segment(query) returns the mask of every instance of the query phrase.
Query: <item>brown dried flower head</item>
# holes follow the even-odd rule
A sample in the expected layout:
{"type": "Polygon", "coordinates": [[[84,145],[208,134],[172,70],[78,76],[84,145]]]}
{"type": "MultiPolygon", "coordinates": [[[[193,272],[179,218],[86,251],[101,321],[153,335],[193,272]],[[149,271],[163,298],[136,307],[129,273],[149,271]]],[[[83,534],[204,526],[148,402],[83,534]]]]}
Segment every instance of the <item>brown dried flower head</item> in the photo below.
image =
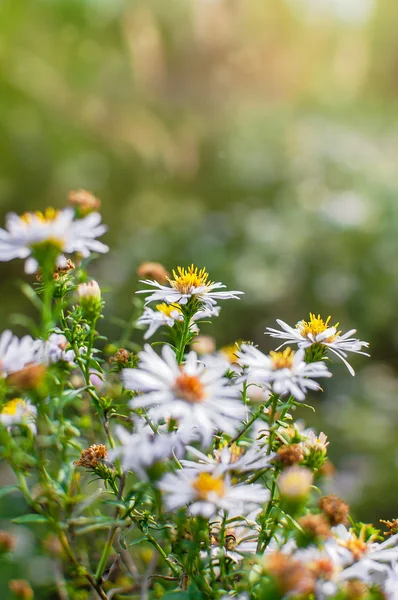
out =
{"type": "MultiPolygon", "coordinates": [[[[68,274],[68,273],[76,268],[75,264],[71,259],[67,259],[66,264],[63,266],[57,266],[54,272],[53,273],[53,279],[56,280],[68,274]]],[[[40,269],[36,271],[36,277],[37,281],[41,282],[43,281],[42,276],[40,269]]]]}
{"type": "Polygon", "coordinates": [[[347,504],[336,495],[328,495],[320,499],[318,505],[321,510],[327,518],[332,526],[335,526],[341,524],[347,525],[348,523],[349,505],[347,504]]]}
{"type": "Polygon", "coordinates": [[[28,581],[24,580],[9,580],[8,586],[10,590],[18,599],[23,600],[32,600],[34,596],[33,591],[28,581]]]}
{"type": "Polygon", "coordinates": [[[114,355],[110,357],[109,362],[110,363],[128,364],[131,354],[128,350],[124,348],[121,348],[117,350],[117,351],[114,355]]]}
{"type": "Polygon", "coordinates": [[[16,542],[15,538],[12,535],[5,531],[0,531],[0,554],[2,553],[6,553],[10,552],[14,549],[16,542]]]}
{"type": "Polygon", "coordinates": [[[311,572],[305,565],[293,558],[278,551],[275,551],[267,556],[264,566],[266,571],[275,581],[278,587],[278,591],[282,594],[293,592],[297,594],[308,594],[314,591],[315,580],[314,576],[311,572]]]}
{"type": "Polygon", "coordinates": [[[81,213],[85,215],[91,212],[100,210],[101,205],[101,201],[90,192],[83,189],[69,191],[68,200],[69,204],[75,207],[80,209],[81,213]]]}
{"type": "Polygon", "coordinates": [[[142,263],[137,270],[137,276],[141,279],[148,279],[157,281],[159,283],[163,284],[167,282],[170,274],[161,263],[147,261],[142,263]]]}
{"type": "Polygon", "coordinates": [[[84,467],[88,469],[95,469],[98,465],[102,461],[107,459],[107,452],[106,447],[102,444],[97,445],[95,444],[82,451],[81,455],[79,460],[73,462],[74,465],[84,467]]]}
{"type": "Polygon", "coordinates": [[[320,514],[309,514],[300,518],[298,521],[301,526],[304,530],[306,534],[313,538],[321,539],[325,539],[331,536],[331,532],[330,525],[328,521],[324,515],[320,514]]]}
{"type": "Polygon", "coordinates": [[[29,364],[22,369],[13,373],[8,376],[7,380],[9,384],[16,387],[21,390],[28,390],[37,389],[40,385],[43,379],[46,372],[46,366],[39,364],[29,364]]]}
{"type": "Polygon", "coordinates": [[[300,463],[304,458],[303,447],[299,444],[291,444],[289,445],[285,444],[280,447],[277,451],[279,457],[279,461],[285,466],[290,466],[300,463]]]}

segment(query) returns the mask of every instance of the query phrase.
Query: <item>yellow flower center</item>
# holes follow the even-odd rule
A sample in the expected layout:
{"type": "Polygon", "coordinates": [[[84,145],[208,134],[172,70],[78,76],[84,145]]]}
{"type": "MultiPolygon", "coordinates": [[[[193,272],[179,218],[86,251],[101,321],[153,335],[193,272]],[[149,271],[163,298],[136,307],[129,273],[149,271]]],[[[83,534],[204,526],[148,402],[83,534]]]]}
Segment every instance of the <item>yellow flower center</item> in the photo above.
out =
{"type": "Polygon", "coordinates": [[[156,309],[157,311],[162,313],[163,314],[167,317],[172,318],[171,312],[177,311],[180,313],[182,312],[180,306],[177,304],[173,304],[161,303],[156,305],[156,309]]]}
{"type": "Polygon", "coordinates": [[[14,399],[13,399],[8,402],[2,407],[1,414],[10,416],[14,416],[16,414],[19,407],[24,408],[22,409],[26,408],[26,403],[22,399],[16,398],[14,399]]]}
{"type": "Polygon", "coordinates": [[[207,273],[205,268],[199,269],[192,264],[186,269],[182,267],[177,267],[177,271],[173,270],[173,279],[168,279],[171,287],[183,294],[189,294],[193,288],[203,287],[202,286],[208,287],[213,284],[209,279],[209,274],[207,273]]]}
{"type": "Polygon", "coordinates": [[[183,372],[175,381],[175,390],[177,395],[182,399],[190,403],[198,403],[202,401],[205,396],[204,387],[201,381],[197,376],[189,375],[183,372]]]}
{"type": "Polygon", "coordinates": [[[214,477],[208,473],[200,473],[195,479],[192,484],[192,486],[195,491],[200,499],[205,500],[207,499],[210,493],[214,493],[220,498],[224,495],[225,491],[225,486],[223,480],[220,478],[214,477]]]}
{"type": "Polygon", "coordinates": [[[358,536],[350,530],[351,532],[351,538],[347,540],[338,540],[338,544],[352,552],[354,560],[358,560],[364,556],[367,552],[371,543],[377,538],[377,534],[371,535],[366,541],[366,533],[367,529],[366,525],[361,528],[358,536]]]}
{"type": "Polygon", "coordinates": [[[220,351],[230,364],[233,364],[237,362],[238,358],[236,353],[238,352],[241,342],[237,341],[237,342],[224,346],[220,349],[220,351]]]}
{"type": "Polygon", "coordinates": [[[295,353],[289,346],[283,351],[276,352],[271,350],[270,355],[272,362],[272,366],[273,370],[275,370],[287,368],[291,368],[293,364],[293,361],[295,353]]]}
{"type": "MultiPolygon", "coordinates": [[[[331,323],[330,325],[331,315],[324,321],[319,314],[317,317],[314,313],[310,313],[310,317],[309,321],[302,320],[297,323],[296,328],[303,337],[314,337],[332,327],[331,323]]],[[[339,336],[341,332],[335,332],[337,333],[324,340],[326,342],[331,342],[339,336]]],[[[339,323],[336,323],[334,326],[337,330],[339,323]]]]}
{"type": "MultiPolygon", "coordinates": [[[[230,446],[229,450],[230,454],[230,464],[232,464],[238,461],[244,453],[245,451],[243,447],[239,446],[235,443],[234,443],[230,446]]],[[[215,458],[216,458],[218,462],[221,462],[222,452],[223,448],[227,446],[227,442],[225,442],[224,446],[223,446],[218,449],[214,451],[215,458]]]]}
{"type": "Polygon", "coordinates": [[[27,224],[31,224],[33,217],[35,217],[44,223],[46,222],[55,220],[60,211],[50,207],[43,212],[39,211],[29,212],[22,214],[20,218],[27,224]]]}

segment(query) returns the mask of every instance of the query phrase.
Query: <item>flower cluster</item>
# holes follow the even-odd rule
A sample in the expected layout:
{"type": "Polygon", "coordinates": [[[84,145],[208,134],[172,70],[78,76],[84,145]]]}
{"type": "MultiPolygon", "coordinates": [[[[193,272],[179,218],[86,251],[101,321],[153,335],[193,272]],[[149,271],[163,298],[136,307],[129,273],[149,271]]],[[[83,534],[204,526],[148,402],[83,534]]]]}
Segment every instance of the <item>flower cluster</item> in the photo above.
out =
{"type": "MultiPolygon", "coordinates": [[[[100,286],[89,278],[81,259],[93,252],[105,252],[108,248],[96,239],[107,230],[101,223],[99,199],[82,189],[70,194],[70,208],[8,217],[6,230],[0,230],[0,259],[24,258],[27,272],[40,271],[39,282],[30,286],[30,294],[40,311],[40,324],[20,339],[7,329],[0,337],[0,443],[3,455],[15,473],[19,488],[30,510],[25,523],[40,522],[57,541],[45,547],[56,548],[64,588],[77,598],[84,582],[100,598],[124,597],[265,600],[377,600],[398,598],[398,525],[395,517],[386,522],[386,540],[376,526],[355,521],[347,504],[334,494],[318,495],[330,470],[327,435],[310,430],[293,418],[297,406],[307,406],[333,373],[332,356],[341,359],[352,373],[348,353],[364,355],[368,344],[353,337],[355,329],[344,333],[316,314],[292,327],[278,319],[280,329],[268,328],[266,333],[288,347],[264,352],[247,340],[218,350],[215,343],[199,333],[203,322],[219,315],[219,301],[240,298],[241,291],[225,291],[222,282],[213,283],[205,268],[179,267],[169,273],[160,263],[146,262],[137,270],[146,288],[137,291],[147,295],[146,302],[135,301],[135,312],[119,339],[104,344],[97,330],[104,304],[100,286]],[[139,344],[162,331],[162,346],[139,344]],[[65,254],[73,254],[73,266],[67,268],[65,254]]],[[[7,532],[3,533],[2,553],[11,553],[13,546],[7,532]]],[[[21,593],[22,583],[13,581],[9,584],[14,593],[21,593]]]]}

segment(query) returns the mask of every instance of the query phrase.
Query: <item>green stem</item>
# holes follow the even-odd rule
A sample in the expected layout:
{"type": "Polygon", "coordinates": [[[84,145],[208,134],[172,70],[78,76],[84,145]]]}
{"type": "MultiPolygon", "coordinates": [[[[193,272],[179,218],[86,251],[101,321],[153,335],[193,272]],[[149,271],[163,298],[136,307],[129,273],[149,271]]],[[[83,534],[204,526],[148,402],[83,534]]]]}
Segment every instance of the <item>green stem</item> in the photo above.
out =
{"type": "Polygon", "coordinates": [[[264,411],[264,405],[261,405],[259,409],[254,414],[239,433],[233,438],[229,444],[230,445],[231,445],[241,438],[245,433],[264,411]]]}
{"type": "MultiPolygon", "coordinates": [[[[115,523],[109,531],[108,538],[106,543],[98,565],[95,575],[95,580],[100,583],[109,555],[112,549],[114,539],[118,526],[119,525],[115,523]]],[[[117,500],[122,500],[123,491],[125,483],[125,477],[122,477],[117,495],[117,500]]],[[[115,513],[115,520],[117,520],[120,514],[120,508],[118,507],[115,513]]]]}
{"type": "Polygon", "coordinates": [[[147,533],[146,535],[147,539],[158,551],[170,568],[174,576],[179,577],[180,575],[180,569],[170,561],[169,557],[153,536],[151,534],[147,533]]]}
{"type": "Polygon", "coordinates": [[[190,330],[191,316],[188,314],[184,314],[184,320],[183,327],[181,335],[180,342],[176,355],[176,357],[178,364],[181,364],[183,361],[190,330]]]}

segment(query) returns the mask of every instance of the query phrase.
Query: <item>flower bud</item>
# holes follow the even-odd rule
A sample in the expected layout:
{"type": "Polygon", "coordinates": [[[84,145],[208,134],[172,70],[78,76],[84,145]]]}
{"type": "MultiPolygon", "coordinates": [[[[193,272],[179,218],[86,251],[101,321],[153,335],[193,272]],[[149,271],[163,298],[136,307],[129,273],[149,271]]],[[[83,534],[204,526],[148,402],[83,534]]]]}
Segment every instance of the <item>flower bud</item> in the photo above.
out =
{"type": "Polygon", "coordinates": [[[148,279],[156,281],[161,284],[167,283],[170,274],[161,263],[147,261],[142,263],[137,270],[137,276],[141,279],[148,279]]]}
{"type": "Polygon", "coordinates": [[[96,281],[92,280],[87,283],[83,283],[78,286],[77,291],[78,298],[83,312],[83,316],[89,321],[92,321],[100,316],[102,305],[101,291],[100,287],[96,281]]]}
{"type": "Polygon", "coordinates": [[[0,531],[0,555],[5,554],[12,551],[14,549],[16,541],[14,537],[12,535],[5,531],[0,531]]]}
{"type": "Polygon", "coordinates": [[[74,190],[69,192],[68,196],[68,200],[69,204],[73,206],[80,212],[81,216],[85,216],[91,212],[99,210],[102,202],[91,193],[83,189],[78,190],[74,190]]]}
{"type": "Polygon", "coordinates": [[[10,590],[18,600],[33,600],[34,595],[31,587],[28,581],[24,580],[12,580],[7,584],[10,590]]]}
{"type": "Polygon", "coordinates": [[[216,344],[215,340],[212,336],[204,335],[198,335],[191,341],[191,348],[199,355],[213,354],[216,349],[216,344]]]}
{"type": "Polygon", "coordinates": [[[279,477],[278,482],[281,497],[290,504],[300,504],[305,501],[309,494],[313,480],[313,476],[310,470],[304,467],[296,466],[287,468],[279,477]]]}

